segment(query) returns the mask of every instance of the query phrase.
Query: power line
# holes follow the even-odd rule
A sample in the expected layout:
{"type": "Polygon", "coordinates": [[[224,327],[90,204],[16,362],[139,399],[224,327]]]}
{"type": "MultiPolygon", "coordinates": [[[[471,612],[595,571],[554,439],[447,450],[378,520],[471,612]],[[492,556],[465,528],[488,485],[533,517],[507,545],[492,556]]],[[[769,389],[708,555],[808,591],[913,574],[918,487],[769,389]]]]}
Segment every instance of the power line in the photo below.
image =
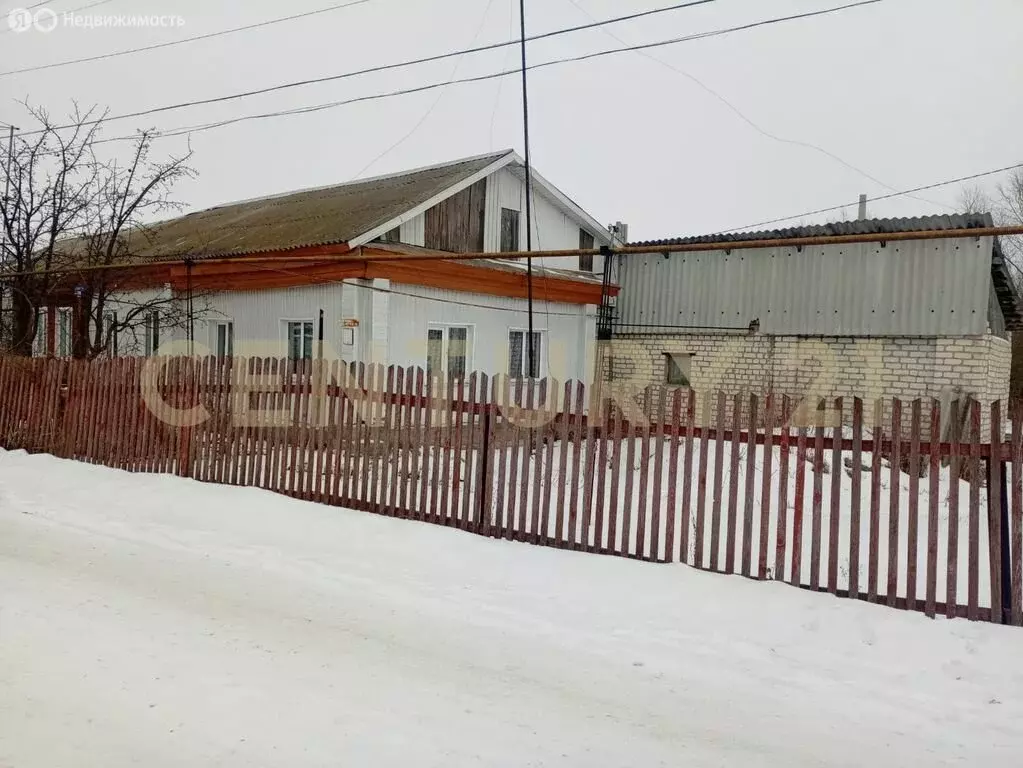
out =
{"type": "MultiPolygon", "coordinates": [[[[112,0],[96,0],[96,1],[65,12],[64,15],[73,15],[92,8],[112,2],[112,0]]],[[[0,34],[13,32],[13,28],[9,28],[4,29],[0,29],[0,34]]],[[[42,5],[46,3],[37,3],[37,5],[42,5]]],[[[37,6],[32,6],[29,8],[34,8],[37,6]]]]}
{"type": "MultiPolygon", "coordinates": [[[[752,119],[730,100],[697,77],[665,60],[645,51],[636,51],[637,55],[662,66],[693,83],[717,100],[757,132],[763,136],[777,142],[805,148],[818,152],[826,156],[867,179],[891,191],[897,191],[897,188],[881,180],[820,145],[777,135],[764,128],[752,119]]],[[[601,28],[601,32],[621,44],[629,46],[628,42],[610,30],[601,28]]],[[[579,12],[588,18],[594,18],[577,0],[568,0],[579,12]]],[[[931,204],[948,207],[934,201],[922,200],[931,204]]]]}
{"type": "MultiPolygon", "coordinates": [[[[443,88],[421,117],[408,132],[371,160],[353,177],[358,179],[378,162],[404,143],[422,127],[436,109],[446,92],[443,88]]],[[[485,10],[471,42],[475,44],[482,32],[494,0],[488,0],[485,10]]],[[[449,78],[449,82],[454,79],[465,58],[464,54],[457,59],[449,78]]]]}
{"type": "MultiPolygon", "coordinates": [[[[426,91],[458,84],[474,83],[513,75],[520,76],[521,68],[503,71],[381,93],[367,95],[339,101],[237,117],[209,123],[177,128],[161,134],[162,138],[200,132],[241,122],[314,112],[364,102],[372,101],[426,91]]],[[[606,50],[529,65],[526,69],[533,70],[569,63],[573,63],[631,51],[655,48],[724,35],[752,28],[838,12],[849,8],[877,3],[883,0],[863,0],[861,2],[813,12],[777,18],[740,26],[615,49],[606,50]]],[[[140,116],[215,101],[224,101],[235,97],[223,98],[153,109],[141,112],[107,118],[101,122],[140,116]]],[[[124,136],[101,140],[97,143],[131,140],[136,136],[124,136]]],[[[73,128],[76,124],[56,126],[53,130],[73,128]]],[[[22,134],[27,136],[43,132],[38,130],[22,134]]],[[[83,125],[102,121],[86,121],[83,125]]]]}
{"type": "MultiPolygon", "coordinates": [[[[520,45],[519,38],[507,41],[469,48],[396,63],[376,66],[334,75],[288,82],[283,84],[206,99],[183,102],[105,118],[102,122],[141,117],[169,111],[248,98],[298,87],[335,81],[449,59],[455,57],[520,45]]],[[[572,33],[605,25],[619,23],[638,18],[710,3],[717,0],[692,0],[688,2],[666,7],[535,35],[526,40],[530,42],[572,33]]],[[[55,127],[59,130],[76,127],[73,123],[55,127]]],[[[867,2],[880,2],[880,0],[867,0],[867,2]]]]}
{"type": "Polygon", "coordinates": [[[70,60],[0,72],[0,77],[16,74],[59,68],[70,65],[114,58],[223,36],[317,15],[367,3],[372,0],[349,0],[348,2],[336,4],[332,6],[243,26],[152,45],[70,60]]]}
{"type": "MultiPolygon", "coordinates": [[[[947,180],[907,190],[899,191],[873,198],[872,202],[880,201],[909,195],[913,193],[935,189],[949,185],[973,180],[1017,169],[1023,168],[1023,162],[1001,168],[947,180]]],[[[798,214],[727,229],[721,230],[719,234],[732,232],[752,230],[761,227],[785,221],[837,211],[858,204],[854,200],[853,202],[831,207],[819,209],[798,214]]]]}

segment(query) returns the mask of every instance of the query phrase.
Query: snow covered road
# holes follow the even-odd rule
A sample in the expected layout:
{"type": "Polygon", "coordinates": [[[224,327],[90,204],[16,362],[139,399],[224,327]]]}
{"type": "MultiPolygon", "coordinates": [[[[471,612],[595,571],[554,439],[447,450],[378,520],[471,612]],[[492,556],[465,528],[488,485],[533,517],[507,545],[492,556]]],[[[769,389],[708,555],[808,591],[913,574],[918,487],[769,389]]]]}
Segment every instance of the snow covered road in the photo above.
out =
{"type": "Polygon", "coordinates": [[[135,475],[45,457],[0,452],[0,766],[288,766],[699,766],[1020,765],[1023,750],[1023,630],[948,621],[672,566],[659,566],[495,541],[431,526],[307,504],[259,491],[203,485],[170,477],[135,475]]]}

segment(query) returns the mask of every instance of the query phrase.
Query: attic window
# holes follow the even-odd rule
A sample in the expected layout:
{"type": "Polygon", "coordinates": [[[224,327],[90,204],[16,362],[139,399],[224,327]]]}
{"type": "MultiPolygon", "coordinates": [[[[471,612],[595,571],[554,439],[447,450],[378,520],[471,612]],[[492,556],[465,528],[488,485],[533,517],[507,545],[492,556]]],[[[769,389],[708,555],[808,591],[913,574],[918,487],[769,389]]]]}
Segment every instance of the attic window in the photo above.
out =
{"type": "MultiPolygon", "coordinates": [[[[586,250],[594,248],[594,236],[590,233],[580,228],[579,233],[579,250],[586,250]]],[[[593,254],[579,256],[579,270],[592,273],[593,271],[593,254]]]]}
{"type": "Polygon", "coordinates": [[[401,238],[400,225],[385,233],[378,238],[378,241],[384,243],[401,243],[401,238]]]}

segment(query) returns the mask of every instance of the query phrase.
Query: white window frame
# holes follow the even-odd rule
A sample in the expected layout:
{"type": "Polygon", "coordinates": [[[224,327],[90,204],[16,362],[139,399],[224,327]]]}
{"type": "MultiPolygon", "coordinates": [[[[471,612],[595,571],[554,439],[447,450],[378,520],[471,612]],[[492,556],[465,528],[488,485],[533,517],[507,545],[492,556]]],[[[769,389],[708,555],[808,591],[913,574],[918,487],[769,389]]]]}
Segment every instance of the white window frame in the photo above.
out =
{"type": "Polygon", "coordinates": [[[443,371],[437,374],[442,378],[446,379],[449,366],[449,349],[450,341],[449,328],[462,328],[466,330],[466,350],[465,377],[470,376],[474,369],[474,353],[476,324],[453,322],[428,322],[426,332],[426,346],[423,369],[428,372],[429,344],[429,330],[443,330],[442,349],[442,365],[443,371]]]}
{"type": "Polygon", "coordinates": [[[293,360],[290,356],[290,325],[298,323],[309,324],[312,326],[310,357],[301,359],[314,359],[316,355],[317,329],[317,320],[310,317],[292,317],[290,318],[280,318],[281,328],[283,353],[282,357],[287,360],[293,360]]]}
{"type": "Polygon", "coordinates": [[[119,330],[115,327],[119,321],[118,311],[112,310],[106,310],[103,312],[101,337],[108,345],[106,351],[106,356],[112,358],[118,356],[119,352],[118,346],[119,336],[119,330]]]}
{"type": "Polygon", "coordinates": [[[49,308],[43,308],[38,310],[35,318],[36,326],[36,332],[33,341],[33,356],[40,357],[46,356],[48,352],[48,336],[51,313],[49,308]]]}
{"type": "Polygon", "coordinates": [[[234,339],[234,322],[233,318],[224,318],[216,320],[209,321],[209,346],[215,358],[220,359],[223,357],[233,357],[234,339]],[[228,328],[227,346],[228,348],[223,356],[220,355],[219,344],[219,334],[221,326],[228,328]]]}
{"type": "MultiPolygon", "coordinates": [[[[521,333],[523,338],[521,370],[517,372],[508,371],[509,379],[520,380],[524,378],[521,373],[528,365],[528,355],[526,343],[526,337],[529,328],[512,326],[508,328],[506,338],[507,350],[505,356],[506,361],[510,358],[512,333],[521,333]]],[[[533,332],[540,336],[540,347],[538,351],[539,375],[538,380],[548,377],[547,357],[549,338],[548,329],[534,327],[533,332]]]]}
{"type": "Polygon", "coordinates": [[[69,307],[58,307],[56,311],[55,356],[59,358],[66,358],[71,357],[72,353],[73,339],[73,320],[72,309],[69,307]]]}
{"type": "Polygon", "coordinates": [[[160,343],[161,328],[160,319],[160,314],[158,310],[151,310],[146,313],[144,319],[144,356],[150,357],[158,354],[160,343]],[[154,324],[155,326],[155,335],[154,332],[154,324]]]}

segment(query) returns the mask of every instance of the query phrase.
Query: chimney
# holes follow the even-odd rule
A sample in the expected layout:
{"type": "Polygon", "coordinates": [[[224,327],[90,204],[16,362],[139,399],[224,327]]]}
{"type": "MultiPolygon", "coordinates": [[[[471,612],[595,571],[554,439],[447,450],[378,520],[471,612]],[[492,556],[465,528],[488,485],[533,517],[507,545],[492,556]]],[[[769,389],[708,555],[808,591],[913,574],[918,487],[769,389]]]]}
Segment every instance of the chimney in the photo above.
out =
{"type": "Polygon", "coordinates": [[[861,194],[859,197],[858,220],[867,220],[867,199],[868,199],[866,194],[861,194]]]}

